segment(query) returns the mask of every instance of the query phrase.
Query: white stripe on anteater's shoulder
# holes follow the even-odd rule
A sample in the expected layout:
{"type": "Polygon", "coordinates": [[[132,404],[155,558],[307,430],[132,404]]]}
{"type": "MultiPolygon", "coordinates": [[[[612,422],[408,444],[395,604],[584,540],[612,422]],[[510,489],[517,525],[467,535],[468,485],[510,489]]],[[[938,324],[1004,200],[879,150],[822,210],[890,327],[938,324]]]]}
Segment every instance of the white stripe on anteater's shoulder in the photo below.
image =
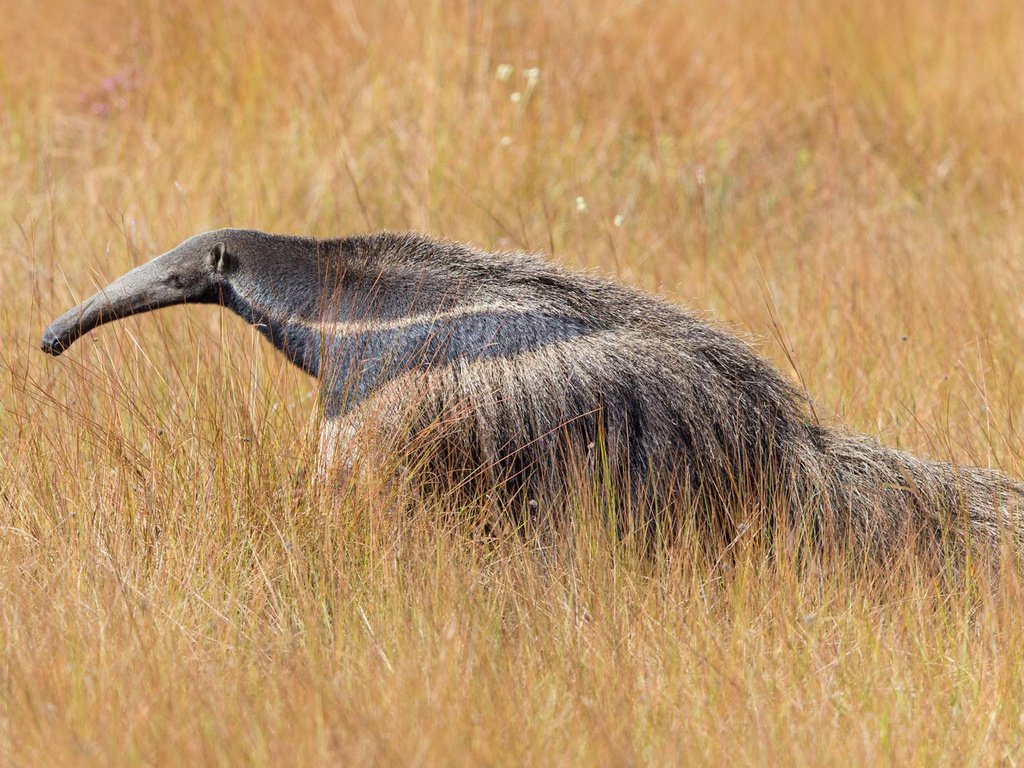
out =
{"type": "Polygon", "coordinates": [[[299,316],[278,315],[274,307],[257,296],[248,295],[240,290],[238,296],[261,316],[271,319],[273,323],[292,325],[317,333],[332,336],[343,337],[361,334],[397,331],[415,326],[431,326],[459,320],[472,315],[510,313],[523,310],[522,306],[497,302],[472,304],[433,311],[424,311],[409,315],[393,317],[368,318],[360,320],[332,319],[309,319],[299,316]]]}
{"type": "Polygon", "coordinates": [[[890,552],[911,535],[939,548],[976,539],[992,545],[1003,535],[1020,544],[1023,486],[1002,473],[923,460],[882,446],[871,439],[820,426],[803,395],[744,342],[680,308],[607,279],[569,271],[535,255],[487,252],[418,235],[381,233],[337,239],[314,239],[232,229],[203,233],[130,272],[53,323],[44,335],[43,349],[59,355],[84,332],[121,317],[179,303],[218,303],[239,314],[298,366],[318,379],[327,420],[323,451],[327,459],[338,446],[386,435],[417,454],[415,462],[431,485],[502,493],[509,501],[561,495],[581,470],[601,475],[622,507],[649,523],[696,513],[717,533],[728,537],[738,530],[737,510],[765,510],[768,525],[855,541],[874,551],[890,552]]]}

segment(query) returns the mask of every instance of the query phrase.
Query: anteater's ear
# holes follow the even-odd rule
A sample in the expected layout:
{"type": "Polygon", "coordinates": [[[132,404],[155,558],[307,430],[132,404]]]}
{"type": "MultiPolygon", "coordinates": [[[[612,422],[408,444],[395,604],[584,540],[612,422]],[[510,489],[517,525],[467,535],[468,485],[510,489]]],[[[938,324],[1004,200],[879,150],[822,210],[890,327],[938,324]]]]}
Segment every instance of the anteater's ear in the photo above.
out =
{"type": "Polygon", "coordinates": [[[226,245],[222,242],[217,242],[209,253],[208,257],[210,266],[215,272],[222,273],[226,270],[229,265],[230,258],[226,250],[226,245]]]}

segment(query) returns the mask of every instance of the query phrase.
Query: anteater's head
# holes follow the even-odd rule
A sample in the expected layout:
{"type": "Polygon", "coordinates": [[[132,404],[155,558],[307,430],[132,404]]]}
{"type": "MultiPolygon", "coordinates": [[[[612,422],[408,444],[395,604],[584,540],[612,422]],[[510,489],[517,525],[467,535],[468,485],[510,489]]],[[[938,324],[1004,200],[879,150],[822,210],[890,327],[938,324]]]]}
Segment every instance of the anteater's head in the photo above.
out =
{"type": "Polygon", "coordinates": [[[128,272],[54,321],[44,332],[41,347],[48,354],[59,355],[84,334],[103,324],[132,315],[178,304],[193,303],[219,303],[233,290],[252,286],[258,273],[262,284],[284,283],[300,290],[302,270],[296,268],[306,240],[241,229],[221,229],[194,236],[171,250],[128,272]]]}

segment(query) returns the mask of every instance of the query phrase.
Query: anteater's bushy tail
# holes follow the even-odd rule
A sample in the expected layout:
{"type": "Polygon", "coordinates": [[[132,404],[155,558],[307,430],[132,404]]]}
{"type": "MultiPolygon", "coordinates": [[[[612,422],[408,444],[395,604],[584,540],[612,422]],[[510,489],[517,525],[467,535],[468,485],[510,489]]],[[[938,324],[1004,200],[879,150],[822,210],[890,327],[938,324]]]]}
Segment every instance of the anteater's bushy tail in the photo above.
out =
{"type": "Polygon", "coordinates": [[[1007,543],[1020,552],[1024,541],[1024,484],[996,471],[927,460],[887,447],[868,437],[836,430],[824,430],[819,434],[818,453],[820,463],[814,473],[824,481],[826,492],[826,522],[837,524],[832,527],[877,553],[886,553],[910,539],[935,554],[979,549],[990,552],[1007,543]]]}

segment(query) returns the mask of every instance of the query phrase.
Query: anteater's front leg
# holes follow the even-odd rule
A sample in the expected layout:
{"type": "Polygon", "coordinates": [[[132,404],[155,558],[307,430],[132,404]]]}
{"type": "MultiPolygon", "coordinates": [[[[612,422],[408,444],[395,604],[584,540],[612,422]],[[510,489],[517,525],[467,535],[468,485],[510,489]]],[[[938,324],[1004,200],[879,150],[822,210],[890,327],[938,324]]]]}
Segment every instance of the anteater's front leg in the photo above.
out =
{"type": "Polygon", "coordinates": [[[418,378],[409,377],[404,380],[393,382],[362,402],[358,407],[340,416],[327,418],[321,428],[316,466],[317,484],[326,484],[337,488],[353,483],[371,483],[385,487],[403,473],[411,448],[411,437],[418,406],[422,401],[425,382],[418,378]]]}

